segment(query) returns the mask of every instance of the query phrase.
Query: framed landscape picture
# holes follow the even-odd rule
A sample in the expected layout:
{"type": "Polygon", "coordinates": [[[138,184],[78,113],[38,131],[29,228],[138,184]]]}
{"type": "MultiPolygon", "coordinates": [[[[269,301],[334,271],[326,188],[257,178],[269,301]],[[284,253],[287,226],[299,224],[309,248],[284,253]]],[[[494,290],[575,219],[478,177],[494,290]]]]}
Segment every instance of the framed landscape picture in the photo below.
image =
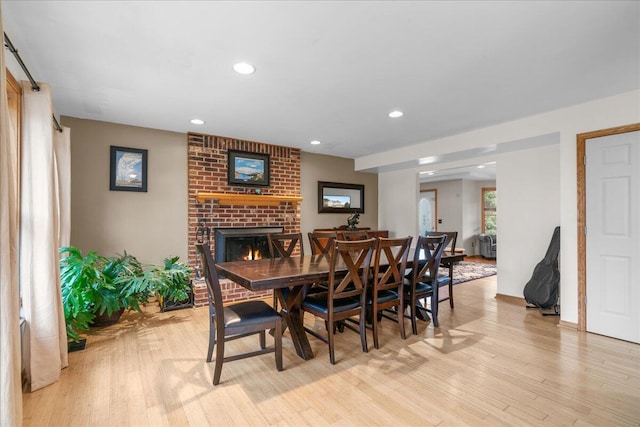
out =
{"type": "Polygon", "coordinates": [[[147,150],[130,148],[124,147],[110,146],[110,191],[124,191],[147,192],[147,150]]]}
{"type": "Polygon", "coordinates": [[[268,154],[255,153],[240,151],[228,150],[228,185],[270,186],[270,158],[268,154]]]}

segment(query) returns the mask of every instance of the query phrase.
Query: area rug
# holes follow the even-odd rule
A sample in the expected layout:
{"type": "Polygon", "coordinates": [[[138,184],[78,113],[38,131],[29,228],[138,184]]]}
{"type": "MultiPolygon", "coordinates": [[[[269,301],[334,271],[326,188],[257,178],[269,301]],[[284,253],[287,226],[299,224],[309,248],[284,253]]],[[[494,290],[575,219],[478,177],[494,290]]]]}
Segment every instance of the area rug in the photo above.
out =
{"type": "MultiPolygon", "coordinates": [[[[463,261],[457,264],[454,264],[453,271],[453,285],[497,274],[497,269],[495,264],[481,263],[469,261],[463,261]]],[[[441,274],[448,275],[448,268],[440,268],[439,271],[441,274]]]]}

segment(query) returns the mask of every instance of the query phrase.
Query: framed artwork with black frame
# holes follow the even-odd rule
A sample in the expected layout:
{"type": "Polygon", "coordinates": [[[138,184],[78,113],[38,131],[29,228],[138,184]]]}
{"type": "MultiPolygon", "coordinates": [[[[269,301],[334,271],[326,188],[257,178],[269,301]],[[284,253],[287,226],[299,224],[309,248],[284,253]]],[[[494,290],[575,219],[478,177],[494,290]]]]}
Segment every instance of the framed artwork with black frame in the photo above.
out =
{"type": "Polygon", "coordinates": [[[351,184],[330,182],[318,181],[318,213],[364,213],[364,185],[360,184],[351,184]]]}
{"type": "Polygon", "coordinates": [[[110,191],[124,191],[147,192],[147,150],[115,146],[110,146],[110,191]]]}
{"type": "Polygon", "coordinates": [[[270,186],[270,158],[269,154],[256,153],[233,150],[228,150],[228,185],[258,186],[270,186]]]}

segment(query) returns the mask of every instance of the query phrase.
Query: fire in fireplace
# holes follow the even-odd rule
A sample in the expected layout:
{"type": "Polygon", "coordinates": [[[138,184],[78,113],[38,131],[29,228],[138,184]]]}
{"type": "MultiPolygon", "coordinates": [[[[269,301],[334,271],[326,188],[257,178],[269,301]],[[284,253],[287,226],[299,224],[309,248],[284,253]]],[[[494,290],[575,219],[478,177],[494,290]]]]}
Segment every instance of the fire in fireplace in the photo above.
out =
{"type": "Polygon", "coordinates": [[[215,257],[217,262],[259,259],[262,258],[268,258],[270,254],[267,235],[270,233],[283,233],[284,227],[231,227],[229,228],[216,228],[214,236],[215,257]]]}

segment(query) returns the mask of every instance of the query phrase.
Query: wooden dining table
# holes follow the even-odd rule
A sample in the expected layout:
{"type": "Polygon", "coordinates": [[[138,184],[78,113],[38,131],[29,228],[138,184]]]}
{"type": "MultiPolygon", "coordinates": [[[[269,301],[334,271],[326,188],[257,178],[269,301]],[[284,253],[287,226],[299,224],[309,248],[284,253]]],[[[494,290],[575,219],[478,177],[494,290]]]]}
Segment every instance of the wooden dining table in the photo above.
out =
{"type": "MultiPolygon", "coordinates": [[[[256,260],[215,263],[219,274],[252,291],[273,290],[282,307],[281,313],[287,323],[296,352],[301,359],[308,360],[314,358],[310,344],[304,329],[301,305],[304,297],[312,284],[329,281],[330,259],[329,254],[321,254],[278,258],[267,258],[256,260]],[[286,287],[290,292],[282,292],[286,287]]],[[[460,253],[451,255],[443,255],[442,260],[452,263],[463,260],[466,254],[460,253]]],[[[336,266],[336,274],[346,273],[347,267],[340,260],[336,266]]],[[[409,261],[407,266],[411,266],[413,261],[409,261]]]]}

